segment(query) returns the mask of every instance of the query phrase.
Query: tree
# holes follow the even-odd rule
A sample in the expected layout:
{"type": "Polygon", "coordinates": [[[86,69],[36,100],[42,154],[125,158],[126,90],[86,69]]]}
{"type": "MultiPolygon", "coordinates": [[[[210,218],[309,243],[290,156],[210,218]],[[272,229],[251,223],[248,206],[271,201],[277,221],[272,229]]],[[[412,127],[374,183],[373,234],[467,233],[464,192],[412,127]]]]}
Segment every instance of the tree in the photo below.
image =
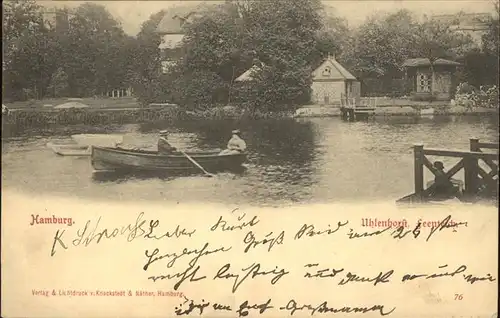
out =
{"type": "Polygon", "coordinates": [[[494,8],[494,12],[490,19],[485,22],[487,29],[486,33],[482,37],[483,46],[483,50],[486,54],[495,55],[498,59],[499,53],[499,49],[500,23],[499,19],[500,15],[500,6],[498,1],[494,1],[493,4],[494,8]]]}
{"type": "Polygon", "coordinates": [[[66,73],[62,67],[60,67],[52,75],[51,81],[48,90],[53,97],[64,97],[69,96],[68,85],[68,77],[66,73]]]}
{"type": "Polygon", "coordinates": [[[484,66],[484,71],[479,75],[486,75],[487,73],[488,84],[493,85],[498,85],[499,77],[498,78],[499,62],[499,48],[500,24],[499,20],[500,12],[500,7],[498,1],[494,1],[493,5],[494,11],[492,16],[486,21],[484,21],[486,26],[486,31],[482,37],[482,44],[483,42],[482,51],[483,55],[481,60],[484,66]]]}
{"type": "MultiPolygon", "coordinates": [[[[430,62],[431,80],[433,84],[436,80],[435,73],[435,61],[440,58],[445,58],[456,59],[463,56],[475,47],[474,43],[470,35],[459,32],[452,29],[452,24],[443,22],[433,18],[426,18],[424,22],[420,23],[415,26],[415,31],[413,35],[414,51],[421,57],[427,58],[430,62]]],[[[433,96],[433,85],[431,85],[431,96],[433,96]]]]}
{"type": "Polygon", "coordinates": [[[165,9],[151,15],[146,21],[142,23],[141,28],[136,37],[135,42],[131,44],[132,55],[129,61],[132,67],[132,70],[129,75],[134,89],[134,93],[143,107],[156,100],[162,93],[160,78],[160,70],[161,66],[159,46],[161,42],[161,37],[156,31],[157,26],[165,15],[165,9]]]}
{"type": "Polygon", "coordinates": [[[402,70],[402,65],[405,60],[412,55],[411,41],[412,41],[413,26],[416,22],[413,16],[408,10],[401,10],[396,13],[369,17],[360,27],[356,29],[341,58],[346,64],[352,72],[362,78],[380,78],[383,82],[391,79],[399,74],[402,70]]]}
{"type": "Polygon", "coordinates": [[[27,1],[16,0],[3,3],[4,10],[3,37],[4,50],[3,61],[3,88],[5,95],[12,98],[23,99],[23,89],[29,88],[35,91],[35,95],[42,96],[45,84],[46,86],[50,78],[52,64],[49,58],[50,54],[47,38],[49,31],[44,24],[41,8],[36,2],[31,0],[27,1]]]}
{"type": "Polygon", "coordinates": [[[199,70],[195,72],[184,71],[173,79],[170,83],[171,89],[168,96],[174,103],[180,104],[192,110],[199,109],[203,110],[224,101],[227,91],[227,83],[219,76],[215,73],[208,70],[199,70]]]}
{"type": "Polygon", "coordinates": [[[342,55],[342,50],[347,46],[352,36],[351,31],[348,26],[347,20],[338,16],[336,13],[334,8],[330,7],[325,7],[319,10],[322,23],[322,26],[316,34],[316,41],[317,45],[316,49],[320,60],[329,54],[334,54],[338,56],[342,55]]]}
{"type": "Polygon", "coordinates": [[[118,88],[124,84],[128,70],[127,55],[125,50],[128,39],[120,25],[103,6],[91,3],[84,3],[77,8],[70,18],[70,28],[64,52],[66,64],[65,70],[69,77],[69,84],[72,95],[83,96],[89,96],[106,93],[110,89],[118,88]]]}
{"type": "Polygon", "coordinates": [[[253,76],[254,80],[248,84],[256,88],[249,91],[258,91],[257,106],[272,110],[293,108],[298,104],[302,104],[308,102],[310,95],[310,88],[312,81],[311,75],[312,69],[318,61],[317,33],[322,29],[322,22],[320,12],[322,8],[321,3],[315,0],[280,1],[278,10],[274,1],[250,1],[248,19],[245,24],[249,34],[248,40],[252,45],[258,59],[265,66],[257,69],[253,76]]]}

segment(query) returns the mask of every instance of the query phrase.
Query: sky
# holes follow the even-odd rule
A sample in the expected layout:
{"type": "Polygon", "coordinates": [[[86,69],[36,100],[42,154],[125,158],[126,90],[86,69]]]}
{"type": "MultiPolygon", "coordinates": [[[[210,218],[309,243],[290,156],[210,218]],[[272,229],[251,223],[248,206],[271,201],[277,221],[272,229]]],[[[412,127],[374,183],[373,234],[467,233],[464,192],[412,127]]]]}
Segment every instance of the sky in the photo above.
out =
{"type": "MultiPolygon", "coordinates": [[[[335,8],[337,14],[347,19],[349,25],[353,26],[361,24],[367,17],[380,12],[393,12],[402,9],[407,9],[413,11],[418,15],[445,14],[455,13],[462,11],[469,13],[491,12],[493,7],[492,0],[387,0],[330,0],[328,1],[322,1],[326,6],[335,8]]],[[[121,22],[124,31],[131,35],[136,35],[140,29],[141,23],[148,19],[150,15],[163,9],[184,4],[187,2],[196,4],[204,1],[87,1],[97,3],[104,5],[114,17],[121,22]]],[[[61,6],[76,7],[86,1],[53,1],[46,0],[44,1],[37,1],[40,5],[48,6],[63,7],[61,6]]],[[[221,1],[211,1],[215,3],[221,1]]]]}

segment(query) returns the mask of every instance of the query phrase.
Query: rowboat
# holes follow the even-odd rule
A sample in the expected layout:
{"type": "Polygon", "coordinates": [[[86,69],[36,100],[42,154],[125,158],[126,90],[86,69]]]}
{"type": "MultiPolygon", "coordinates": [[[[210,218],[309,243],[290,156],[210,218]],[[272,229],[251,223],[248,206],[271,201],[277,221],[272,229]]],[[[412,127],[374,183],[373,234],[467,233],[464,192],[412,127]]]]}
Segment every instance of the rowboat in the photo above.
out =
{"type": "Polygon", "coordinates": [[[90,156],[91,152],[90,146],[94,145],[98,146],[117,147],[115,146],[123,141],[123,137],[120,135],[94,134],[78,134],[76,135],[71,135],[72,141],[60,143],[52,142],[47,143],[47,147],[53,150],[53,152],[59,155],[64,156],[90,156]]]}
{"type": "MultiPolygon", "coordinates": [[[[93,146],[91,148],[91,163],[95,172],[101,171],[130,172],[138,171],[147,172],[156,172],[181,173],[200,172],[201,170],[182,153],[175,153],[171,155],[161,155],[153,151],[93,146]]],[[[212,172],[227,170],[239,167],[246,161],[246,154],[244,153],[221,155],[217,152],[212,151],[210,152],[185,152],[195,161],[207,171],[212,172]]]]}

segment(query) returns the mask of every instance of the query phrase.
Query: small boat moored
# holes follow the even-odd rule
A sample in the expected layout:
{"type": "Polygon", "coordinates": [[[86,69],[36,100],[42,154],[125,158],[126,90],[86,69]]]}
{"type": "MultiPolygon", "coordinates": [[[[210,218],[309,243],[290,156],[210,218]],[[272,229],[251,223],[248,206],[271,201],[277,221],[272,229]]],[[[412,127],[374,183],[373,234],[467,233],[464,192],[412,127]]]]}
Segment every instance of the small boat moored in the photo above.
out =
{"type": "MultiPolygon", "coordinates": [[[[118,171],[122,172],[151,171],[158,171],[172,173],[202,172],[200,168],[198,167],[181,152],[177,152],[172,155],[160,155],[155,151],[137,150],[107,147],[91,146],[91,162],[94,172],[101,171],[118,171]]],[[[246,161],[246,153],[219,155],[219,151],[215,152],[211,152],[187,152],[186,154],[207,171],[212,172],[228,170],[239,167],[246,161]]]]}
{"type": "Polygon", "coordinates": [[[86,146],[81,146],[75,143],[71,143],[59,144],[51,142],[47,143],[48,148],[52,149],[52,151],[58,155],[65,156],[90,156],[90,147],[86,146]]]}
{"type": "Polygon", "coordinates": [[[80,134],[76,135],[71,135],[72,140],[68,142],[60,143],[51,142],[47,143],[47,147],[53,150],[57,154],[63,156],[90,156],[91,152],[90,146],[94,145],[98,146],[109,147],[115,147],[119,144],[123,142],[123,136],[119,135],[95,134],[80,134]]]}
{"type": "Polygon", "coordinates": [[[114,147],[119,144],[123,142],[123,136],[116,134],[75,134],[70,137],[79,145],[88,147],[92,145],[106,147],[114,147]]]}

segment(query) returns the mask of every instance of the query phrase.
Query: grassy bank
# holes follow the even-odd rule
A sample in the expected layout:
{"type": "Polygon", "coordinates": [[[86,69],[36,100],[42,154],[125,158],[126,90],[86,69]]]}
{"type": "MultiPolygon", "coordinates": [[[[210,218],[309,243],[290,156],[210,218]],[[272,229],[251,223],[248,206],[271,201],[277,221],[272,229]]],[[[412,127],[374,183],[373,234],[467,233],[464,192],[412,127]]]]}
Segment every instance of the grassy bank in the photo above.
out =
{"type": "Polygon", "coordinates": [[[126,108],[139,108],[140,106],[136,98],[132,97],[114,98],[105,98],[99,97],[97,98],[59,98],[36,100],[22,101],[18,101],[10,103],[4,103],[10,110],[23,110],[30,109],[49,110],[58,105],[70,102],[76,102],[84,104],[93,109],[126,108]]]}
{"type": "MultiPolygon", "coordinates": [[[[321,117],[340,116],[340,108],[329,106],[325,107],[317,106],[309,106],[310,112],[296,116],[295,112],[286,111],[280,112],[269,112],[255,111],[229,106],[216,107],[202,111],[187,111],[180,107],[167,107],[131,108],[122,106],[101,108],[95,107],[66,109],[38,108],[32,108],[16,109],[10,112],[8,116],[2,116],[2,133],[6,136],[11,136],[21,134],[25,131],[32,129],[37,129],[49,132],[57,127],[76,125],[97,126],[149,123],[164,121],[220,119],[274,119],[298,117],[321,117]]],[[[476,108],[468,111],[465,107],[436,105],[434,103],[432,115],[461,115],[466,116],[475,115],[479,116],[490,115],[498,116],[498,109],[484,108],[476,108]]],[[[417,108],[410,106],[380,106],[375,109],[375,117],[394,116],[409,116],[416,117],[421,115],[417,108]]]]}

